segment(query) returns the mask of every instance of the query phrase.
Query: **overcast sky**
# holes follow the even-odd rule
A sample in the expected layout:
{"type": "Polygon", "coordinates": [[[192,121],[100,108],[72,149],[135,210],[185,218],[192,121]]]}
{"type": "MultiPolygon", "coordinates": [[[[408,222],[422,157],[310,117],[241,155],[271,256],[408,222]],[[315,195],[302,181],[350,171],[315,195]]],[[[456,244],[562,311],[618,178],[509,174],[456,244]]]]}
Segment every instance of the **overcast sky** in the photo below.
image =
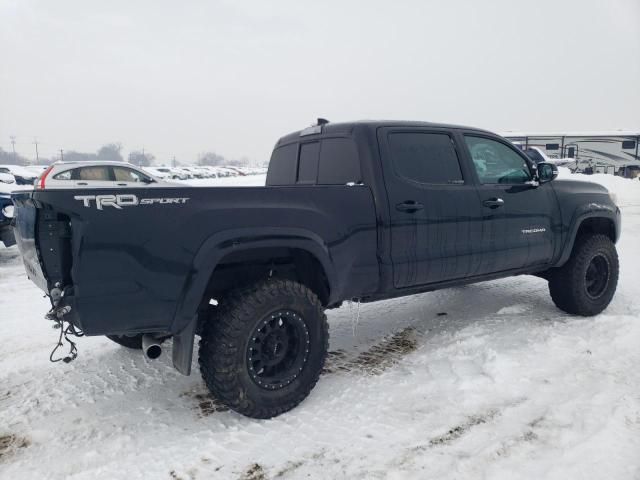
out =
{"type": "Polygon", "coordinates": [[[214,150],[226,156],[267,160],[275,140],[283,134],[310,125],[319,115],[334,121],[378,118],[445,121],[499,130],[583,130],[640,129],[640,0],[560,0],[312,1],[174,1],[0,0],[0,147],[10,151],[10,134],[17,137],[16,149],[25,156],[34,156],[33,136],[41,142],[40,154],[51,155],[59,149],[93,151],[106,142],[120,141],[127,151],[144,147],[163,162],[175,155],[180,161],[191,162],[204,150],[214,150]]]}

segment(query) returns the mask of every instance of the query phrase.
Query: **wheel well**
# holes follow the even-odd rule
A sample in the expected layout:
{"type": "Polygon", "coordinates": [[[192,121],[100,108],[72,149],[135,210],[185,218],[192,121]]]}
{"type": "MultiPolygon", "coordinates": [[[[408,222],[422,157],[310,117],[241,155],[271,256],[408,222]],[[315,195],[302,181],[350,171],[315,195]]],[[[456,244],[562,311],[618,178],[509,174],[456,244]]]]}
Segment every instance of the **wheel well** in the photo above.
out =
{"type": "Polygon", "coordinates": [[[327,307],[330,291],[330,287],[327,276],[322,265],[314,255],[305,250],[295,248],[277,247],[265,247],[231,253],[222,258],[212,273],[203,300],[203,304],[208,304],[211,298],[218,299],[227,291],[244,287],[256,282],[270,277],[288,279],[301,283],[309,288],[316,294],[323,305],[327,307]]]}
{"type": "Polygon", "coordinates": [[[584,220],[580,225],[575,239],[585,235],[602,234],[607,235],[614,243],[616,240],[615,224],[610,219],[601,217],[592,217],[584,220]]]}

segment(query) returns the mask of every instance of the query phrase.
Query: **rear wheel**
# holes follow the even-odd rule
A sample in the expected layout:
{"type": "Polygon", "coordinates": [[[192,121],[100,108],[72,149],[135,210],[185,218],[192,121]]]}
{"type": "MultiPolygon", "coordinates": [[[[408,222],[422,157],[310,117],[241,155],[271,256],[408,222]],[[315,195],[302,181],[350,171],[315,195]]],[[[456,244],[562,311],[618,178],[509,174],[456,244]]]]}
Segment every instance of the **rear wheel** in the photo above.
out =
{"type": "Polygon", "coordinates": [[[142,350],[142,334],[138,334],[133,336],[119,335],[107,335],[107,338],[120,345],[131,349],[142,350]]]}
{"type": "Polygon", "coordinates": [[[328,345],[328,324],[321,304],[316,295],[303,285],[287,280],[272,280],[259,283],[245,290],[233,293],[217,308],[203,329],[199,353],[199,362],[203,379],[215,397],[232,409],[244,415],[255,418],[271,418],[292,409],[305,399],[316,384],[324,364],[328,345]]]}
{"type": "Polygon", "coordinates": [[[579,238],[567,263],[550,274],[549,285],[550,294],[557,307],[568,313],[586,316],[596,315],[604,310],[609,304],[614,296],[617,285],[619,273],[619,263],[616,249],[611,239],[604,235],[597,234],[579,238]]]}

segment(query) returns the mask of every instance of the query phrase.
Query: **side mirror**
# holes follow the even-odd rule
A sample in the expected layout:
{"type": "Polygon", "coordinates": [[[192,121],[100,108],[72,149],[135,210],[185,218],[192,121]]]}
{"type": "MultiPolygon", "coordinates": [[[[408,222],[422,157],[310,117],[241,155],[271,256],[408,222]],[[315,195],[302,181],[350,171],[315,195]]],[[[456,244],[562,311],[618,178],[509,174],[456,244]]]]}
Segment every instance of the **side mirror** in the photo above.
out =
{"type": "Polygon", "coordinates": [[[551,163],[546,162],[542,162],[537,164],[538,180],[540,184],[549,182],[555,179],[558,175],[558,169],[556,165],[551,163]]]}

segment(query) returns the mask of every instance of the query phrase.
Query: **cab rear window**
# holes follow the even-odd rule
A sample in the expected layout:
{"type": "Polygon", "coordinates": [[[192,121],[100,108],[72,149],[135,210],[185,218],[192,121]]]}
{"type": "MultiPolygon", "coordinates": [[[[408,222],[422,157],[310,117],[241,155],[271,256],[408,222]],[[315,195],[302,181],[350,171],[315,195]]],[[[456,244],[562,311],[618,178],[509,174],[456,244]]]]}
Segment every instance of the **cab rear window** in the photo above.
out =
{"type": "Polygon", "coordinates": [[[279,185],[290,185],[295,183],[297,167],[297,144],[290,144],[274,149],[269,165],[267,177],[266,181],[266,185],[276,186],[279,185]]]}
{"type": "Polygon", "coordinates": [[[316,184],[321,185],[344,185],[348,183],[357,183],[361,181],[360,161],[355,143],[350,138],[326,138],[318,141],[295,143],[277,147],[273,152],[268,171],[266,185],[316,184]]]}

